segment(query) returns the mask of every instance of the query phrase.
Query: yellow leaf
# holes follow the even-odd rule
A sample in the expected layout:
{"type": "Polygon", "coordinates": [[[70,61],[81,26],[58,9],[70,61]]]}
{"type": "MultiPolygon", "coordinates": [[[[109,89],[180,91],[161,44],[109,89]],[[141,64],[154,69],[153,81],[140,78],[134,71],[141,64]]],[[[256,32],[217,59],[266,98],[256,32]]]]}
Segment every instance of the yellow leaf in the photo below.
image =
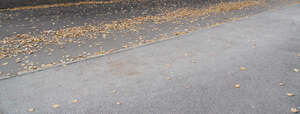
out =
{"type": "Polygon", "coordinates": [[[242,67],[244,66],[240,67],[241,72],[242,71],[246,71],[246,67],[242,67]]]}
{"type": "Polygon", "coordinates": [[[58,104],[53,104],[52,107],[55,108],[59,108],[60,105],[58,104]]]}
{"type": "Polygon", "coordinates": [[[293,107],[291,108],[291,112],[296,113],[300,112],[299,111],[297,108],[293,107]]]}
{"type": "Polygon", "coordinates": [[[72,100],[73,103],[78,103],[80,101],[77,99],[72,100]]]}
{"type": "Polygon", "coordinates": [[[29,108],[28,111],[30,112],[34,112],[36,110],[33,108],[29,108]]]}
{"type": "Polygon", "coordinates": [[[235,87],[236,88],[240,88],[240,84],[236,84],[235,87]]]}
{"type": "Polygon", "coordinates": [[[294,96],[294,94],[292,93],[287,93],[288,96],[294,96]]]}
{"type": "Polygon", "coordinates": [[[169,80],[171,80],[171,77],[166,78],[169,80]]]}
{"type": "Polygon", "coordinates": [[[281,81],[280,86],[284,86],[285,84],[282,82],[281,81]]]}

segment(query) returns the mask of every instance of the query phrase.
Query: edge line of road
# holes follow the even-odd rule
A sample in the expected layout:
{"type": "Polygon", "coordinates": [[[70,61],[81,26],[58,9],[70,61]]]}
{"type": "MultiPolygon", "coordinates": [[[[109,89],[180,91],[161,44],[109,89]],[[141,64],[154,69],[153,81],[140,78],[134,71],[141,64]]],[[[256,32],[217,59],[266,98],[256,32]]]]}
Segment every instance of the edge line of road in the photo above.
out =
{"type": "MultiPolygon", "coordinates": [[[[108,1],[84,1],[80,2],[68,3],[62,3],[52,4],[40,5],[30,6],[26,6],[11,8],[4,9],[0,9],[0,12],[7,11],[15,11],[22,10],[39,9],[51,8],[56,7],[66,7],[75,6],[86,5],[107,4],[119,3],[128,1],[130,0],[112,0],[108,1]]],[[[143,1],[141,0],[133,0],[136,1],[143,1]]]]}

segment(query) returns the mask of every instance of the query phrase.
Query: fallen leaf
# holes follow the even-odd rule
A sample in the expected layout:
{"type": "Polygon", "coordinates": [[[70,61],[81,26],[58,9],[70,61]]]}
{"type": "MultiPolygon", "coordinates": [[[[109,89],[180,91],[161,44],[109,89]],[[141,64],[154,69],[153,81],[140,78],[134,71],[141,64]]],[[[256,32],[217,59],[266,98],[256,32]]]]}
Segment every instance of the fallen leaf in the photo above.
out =
{"type": "Polygon", "coordinates": [[[244,66],[240,67],[241,72],[242,71],[246,71],[246,67],[242,67],[244,66]]]}
{"type": "Polygon", "coordinates": [[[80,101],[77,99],[72,100],[73,103],[78,103],[80,101]]]}
{"type": "Polygon", "coordinates": [[[3,66],[8,65],[8,62],[6,62],[2,64],[3,66]]]}
{"type": "Polygon", "coordinates": [[[292,93],[287,93],[288,96],[294,96],[294,94],[292,93]]]}
{"type": "Polygon", "coordinates": [[[193,63],[197,63],[197,61],[195,60],[190,61],[193,63]]]}
{"type": "Polygon", "coordinates": [[[166,78],[169,80],[171,80],[171,77],[166,78]]]}
{"type": "Polygon", "coordinates": [[[170,67],[172,66],[169,64],[165,64],[165,66],[169,68],[170,67]]]}
{"type": "Polygon", "coordinates": [[[294,68],[296,69],[292,70],[295,72],[299,72],[299,69],[294,68]]]}
{"type": "Polygon", "coordinates": [[[296,113],[300,112],[299,111],[297,108],[293,107],[291,108],[291,112],[296,113]]]}
{"type": "Polygon", "coordinates": [[[282,82],[280,82],[280,86],[284,86],[285,84],[282,82]]]}
{"type": "Polygon", "coordinates": [[[30,112],[34,112],[36,110],[33,108],[29,108],[28,111],[30,112]]]}
{"type": "Polygon", "coordinates": [[[55,108],[59,108],[61,106],[58,104],[53,104],[52,107],[55,108]]]}
{"type": "Polygon", "coordinates": [[[106,38],[106,34],[102,34],[102,37],[105,38],[106,38]]]}
{"type": "Polygon", "coordinates": [[[116,102],[117,106],[118,105],[122,104],[120,102],[116,102]]]}
{"type": "Polygon", "coordinates": [[[235,88],[240,88],[240,84],[235,84],[235,88]]]}
{"type": "Polygon", "coordinates": [[[19,63],[23,61],[19,58],[17,58],[16,61],[16,63],[19,63]]]}
{"type": "Polygon", "coordinates": [[[190,54],[186,53],[185,52],[184,56],[188,56],[190,54]]]}

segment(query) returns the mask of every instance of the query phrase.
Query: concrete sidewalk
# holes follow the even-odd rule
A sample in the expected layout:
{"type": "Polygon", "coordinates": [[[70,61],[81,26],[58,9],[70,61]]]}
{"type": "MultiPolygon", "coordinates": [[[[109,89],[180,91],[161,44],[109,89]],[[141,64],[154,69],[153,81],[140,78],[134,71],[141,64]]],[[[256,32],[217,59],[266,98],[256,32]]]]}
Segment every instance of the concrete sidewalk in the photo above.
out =
{"type": "Polygon", "coordinates": [[[77,63],[65,67],[61,67],[0,81],[0,113],[7,114],[41,113],[62,114],[86,113],[90,114],[99,113],[126,113],[130,114],[149,113],[159,113],[186,114],[190,113],[205,114],[286,114],[290,113],[290,107],[300,107],[300,76],[299,72],[292,72],[296,68],[300,69],[300,57],[296,55],[300,52],[300,5],[295,5],[282,9],[269,11],[238,21],[224,24],[216,27],[195,32],[176,39],[150,45],[119,53],[77,63]],[[293,92],[295,96],[290,97],[285,94],[293,92]],[[52,104],[59,104],[59,108],[53,108],[52,104]],[[35,108],[34,112],[28,112],[28,108],[35,108]],[[240,71],[241,66],[246,67],[246,71],[240,71]],[[234,88],[238,82],[242,86],[239,88],[234,88]],[[78,99],[79,103],[72,103],[73,99],[78,99]],[[279,82],[284,82],[286,86],[280,86],[279,82]]]}

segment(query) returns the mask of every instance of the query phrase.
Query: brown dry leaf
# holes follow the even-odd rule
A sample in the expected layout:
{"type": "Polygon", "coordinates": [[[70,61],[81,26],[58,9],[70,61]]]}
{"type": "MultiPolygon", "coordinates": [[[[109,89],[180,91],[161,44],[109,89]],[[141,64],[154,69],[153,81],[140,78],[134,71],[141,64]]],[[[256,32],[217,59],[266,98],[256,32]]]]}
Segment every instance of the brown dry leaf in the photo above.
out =
{"type": "Polygon", "coordinates": [[[165,66],[169,68],[170,66],[171,68],[171,64],[165,64],[165,66]]]}
{"type": "Polygon", "coordinates": [[[2,64],[3,66],[8,65],[8,62],[6,62],[2,64]]]}
{"type": "Polygon", "coordinates": [[[246,67],[242,67],[244,66],[240,67],[241,72],[242,71],[246,71],[246,67]]]}
{"type": "Polygon", "coordinates": [[[171,77],[166,78],[169,80],[171,80],[171,77]]]}
{"type": "Polygon", "coordinates": [[[185,53],[184,56],[189,56],[189,54],[187,53],[185,53]]]}
{"type": "Polygon", "coordinates": [[[53,104],[52,107],[55,108],[59,108],[61,106],[58,104],[53,104]]]}
{"type": "Polygon", "coordinates": [[[29,107],[28,112],[34,112],[36,110],[34,108],[30,108],[29,107]]]}
{"type": "Polygon", "coordinates": [[[280,82],[280,86],[284,86],[285,84],[282,82],[280,82]]]}
{"type": "Polygon", "coordinates": [[[106,38],[106,34],[102,34],[102,37],[105,38],[106,38]]]}
{"type": "Polygon", "coordinates": [[[19,58],[17,58],[16,61],[16,63],[19,63],[23,61],[19,58]]]}
{"type": "Polygon", "coordinates": [[[190,61],[193,63],[197,63],[197,61],[195,60],[190,61]]]}
{"type": "Polygon", "coordinates": [[[1,53],[0,54],[0,60],[6,57],[5,56],[5,55],[1,53]]]}
{"type": "Polygon", "coordinates": [[[235,84],[235,88],[240,88],[240,84],[235,84]]]}
{"type": "Polygon", "coordinates": [[[116,102],[117,106],[118,105],[122,104],[120,102],[116,102]]]}
{"type": "Polygon", "coordinates": [[[188,32],[175,32],[174,34],[177,36],[186,34],[188,32]]]}
{"type": "Polygon", "coordinates": [[[80,101],[77,99],[72,100],[73,103],[78,103],[80,101]]]}
{"type": "Polygon", "coordinates": [[[299,57],[300,57],[300,53],[299,53],[297,54],[295,55],[299,57]]]}
{"type": "Polygon", "coordinates": [[[294,94],[292,93],[287,93],[288,96],[294,96],[294,94]]]}
{"type": "Polygon", "coordinates": [[[293,107],[289,110],[291,110],[291,112],[296,113],[300,112],[299,111],[297,108],[293,107]]]}

